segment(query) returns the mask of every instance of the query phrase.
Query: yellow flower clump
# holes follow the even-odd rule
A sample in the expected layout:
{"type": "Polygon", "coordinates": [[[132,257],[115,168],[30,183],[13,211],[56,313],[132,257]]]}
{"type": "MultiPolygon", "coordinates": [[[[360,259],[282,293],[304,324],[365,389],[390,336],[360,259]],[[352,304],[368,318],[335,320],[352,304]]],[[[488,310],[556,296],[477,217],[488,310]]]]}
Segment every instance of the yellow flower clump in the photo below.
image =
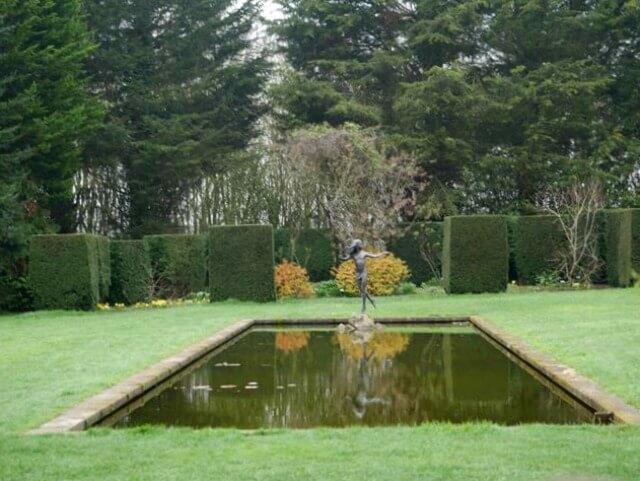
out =
{"type": "MultiPolygon", "coordinates": [[[[378,296],[392,295],[400,283],[405,281],[410,277],[410,272],[405,262],[390,254],[384,257],[367,259],[368,279],[367,289],[370,294],[378,296]]],[[[339,266],[332,269],[332,273],[340,290],[346,294],[352,296],[359,295],[355,273],[355,267],[352,259],[342,262],[339,266]]]]}

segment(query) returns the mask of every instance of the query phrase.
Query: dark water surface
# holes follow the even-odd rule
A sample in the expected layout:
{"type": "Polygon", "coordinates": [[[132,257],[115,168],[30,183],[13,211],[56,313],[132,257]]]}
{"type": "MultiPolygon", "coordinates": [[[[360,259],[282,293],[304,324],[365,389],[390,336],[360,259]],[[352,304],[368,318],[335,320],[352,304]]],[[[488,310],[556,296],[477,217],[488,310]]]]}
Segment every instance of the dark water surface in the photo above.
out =
{"type": "Polygon", "coordinates": [[[248,428],[418,424],[431,421],[462,422],[484,420],[510,425],[522,423],[571,423],[588,422],[590,413],[552,391],[471,328],[461,327],[428,328],[414,327],[407,328],[387,327],[363,343],[349,335],[336,333],[335,328],[289,329],[254,329],[179,378],[171,381],[168,387],[117,421],[115,427],[157,424],[203,427],[229,427],[248,428]]]}

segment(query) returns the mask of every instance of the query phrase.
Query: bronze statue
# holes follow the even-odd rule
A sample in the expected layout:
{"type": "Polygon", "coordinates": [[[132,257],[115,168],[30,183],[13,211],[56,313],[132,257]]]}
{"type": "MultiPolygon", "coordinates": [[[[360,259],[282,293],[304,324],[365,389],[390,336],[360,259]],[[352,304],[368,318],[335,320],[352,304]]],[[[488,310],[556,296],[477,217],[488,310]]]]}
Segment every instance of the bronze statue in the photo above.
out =
{"type": "Polygon", "coordinates": [[[355,239],[352,243],[347,251],[347,255],[341,256],[341,260],[353,259],[355,266],[357,283],[362,301],[362,307],[361,311],[363,314],[366,310],[366,300],[368,299],[375,309],[375,303],[371,296],[367,292],[367,288],[368,274],[366,264],[366,258],[377,258],[385,256],[389,254],[389,252],[384,252],[377,254],[370,253],[364,250],[363,243],[360,239],[355,239]]]}

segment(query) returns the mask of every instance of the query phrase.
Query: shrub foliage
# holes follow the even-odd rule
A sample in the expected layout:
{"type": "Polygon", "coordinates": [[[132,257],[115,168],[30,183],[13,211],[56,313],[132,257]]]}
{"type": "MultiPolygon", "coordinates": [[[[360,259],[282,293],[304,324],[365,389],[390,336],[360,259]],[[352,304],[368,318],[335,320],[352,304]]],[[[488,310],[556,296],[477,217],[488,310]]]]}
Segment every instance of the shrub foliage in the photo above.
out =
{"type": "Polygon", "coordinates": [[[630,285],[631,281],[632,220],[632,213],[630,209],[612,209],[610,210],[604,210],[599,213],[600,243],[600,254],[603,259],[605,268],[604,267],[603,278],[610,286],[621,287],[626,287],[630,285]]]}
{"type": "Polygon", "coordinates": [[[294,263],[285,260],[275,268],[275,282],[278,298],[285,298],[290,297],[297,298],[313,297],[314,291],[309,281],[309,276],[306,269],[294,263]]]}
{"type": "Polygon", "coordinates": [[[110,257],[108,241],[105,237],[86,234],[72,234],[68,235],[37,235],[31,240],[29,273],[30,283],[33,289],[36,309],[78,309],[89,310],[94,309],[99,302],[107,299],[110,283],[110,257]]]}
{"type": "MultiPolygon", "coordinates": [[[[384,257],[367,259],[368,279],[368,292],[373,295],[380,296],[392,295],[400,284],[405,281],[410,277],[410,270],[405,262],[392,254],[384,257]]],[[[350,259],[343,262],[332,271],[339,289],[346,294],[352,296],[358,296],[359,292],[355,275],[355,267],[353,261],[350,259]]]]}
{"type": "Polygon", "coordinates": [[[146,244],[141,240],[122,240],[120,241],[111,241],[110,245],[111,251],[111,286],[109,299],[111,303],[122,303],[130,305],[140,302],[145,302],[149,300],[151,293],[151,268],[149,256],[146,244]]]}
{"type": "Polygon", "coordinates": [[[191,293],[205,291],[207,282],[206,240],[204,236],[196,235],[172,234],[170,235],[159,235],[145,236],[144,240],[148,250],[152,270],[154,297],[167,298],[182,298],[191,293]]]}
{"type": "Polygon", "coordinates": [[[460,216],[446,217],[444,226],[443,269],[445,288],[448,293],[487,292],[498,292],[506,289],[508,276],[508,257],[507,222],[506,217],[502,216],[478,215],[479,216],[460,216]]]}
{"type": "Polygon", "coordinates": [[[270,225],[242,225],[238,226],[218,226],[211,228],[209,236],[209,268],[211,299],[216,300],[232,298],[242,300],[267,301],[275,300],[276,296],[274,268],[274,251],[273,230],[270,225]]]}

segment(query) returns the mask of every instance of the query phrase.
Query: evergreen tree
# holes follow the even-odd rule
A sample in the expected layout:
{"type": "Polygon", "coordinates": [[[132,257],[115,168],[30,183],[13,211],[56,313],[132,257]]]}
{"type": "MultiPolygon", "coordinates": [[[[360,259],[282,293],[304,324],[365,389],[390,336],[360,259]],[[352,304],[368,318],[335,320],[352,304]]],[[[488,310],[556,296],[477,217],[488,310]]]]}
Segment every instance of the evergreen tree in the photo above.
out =
{"type": "Polygon", "coordinates": [[[570,182],[578,178],[596,177],[608,183],[611,203],[637,201],[625,198],[631,174],[638,169],[638,105],[640,8],[636,2],[619,0],[555,2],[549,0],[447,1],[416,0],[409,2],[378,1],[301,0],[282,3],[285,17],[273,27],[284,43],[284,53],[295,71],[272,91],[276,103],[282,110],[283,128],[292,128],[304,123],[341,123],[349,120],[366,126],[380,123],[402,148],[410,150],[421,161],[431,184],[440,192],[452,190],[464,210],[499,212],[527,211],[535,195],[545,186],[570,182]]]}
{"type": "Polygon", "coordinates": [[[12,191],[22,200],[30,199],[33,206],[37,206],[41,217],[49,216],[57,228],[64,232],[72,232],[75,227],[72,197],[72,179],[81,164],[83,146],[88,135],[100,122],[100,110],[97,103],[89,96],[83,68],[84,59],[92,49],[78,0],[5,0],[0,7],[0,27],[3,49],[0,71],[0,98],[3,108],[0,152],[5,162],[10,162],[12,171],[24,176],[12,191]]]}
{"type": "Polygon", "coordinates": [[[85,3],[89,20],[99,47],[89,65],[94,80],[93,87],[109,104],[107,128],[91,155],[100,162],[121,163],[125,169],[129,196],[128,229],[133,236],[181,228],[173,224],[187,191],[206,174],[223,171],[232,154],[245,147],[256,134],[255,124],[264,111],[260,96],[268,69],[263,52],[251,49],[249,36],[258,18],[258,4],[253,0],[238,3],[231,0],[172,0],[125,2],[92,0],[85,3]]]}
{"type": "Polygon", "coordinates": [[[278,1],[285,15],[283,19],[274,23],[273,30],[283,41],[283,51],[287,59],[301,77],[287,78],[278,92],[277,100],[294,118],[298,116],[305,120],[304,110],[295,106],[309,105],[324,108],[324,111],[316,109],[311,119],[315,124],[325,121],[335,125],[347,122],[357,122],[367,126],[382,122],[388,124],[393,121],[393,103],[401,81],[408,75],[407,48],[402,38],[407,19],[413,15],[411,2],[399,2],[395,0],[303,0],[285,1],[278,1]],[[321,103],[317,103],[317,92],[323,92],[325,97],[321,103]]]}

